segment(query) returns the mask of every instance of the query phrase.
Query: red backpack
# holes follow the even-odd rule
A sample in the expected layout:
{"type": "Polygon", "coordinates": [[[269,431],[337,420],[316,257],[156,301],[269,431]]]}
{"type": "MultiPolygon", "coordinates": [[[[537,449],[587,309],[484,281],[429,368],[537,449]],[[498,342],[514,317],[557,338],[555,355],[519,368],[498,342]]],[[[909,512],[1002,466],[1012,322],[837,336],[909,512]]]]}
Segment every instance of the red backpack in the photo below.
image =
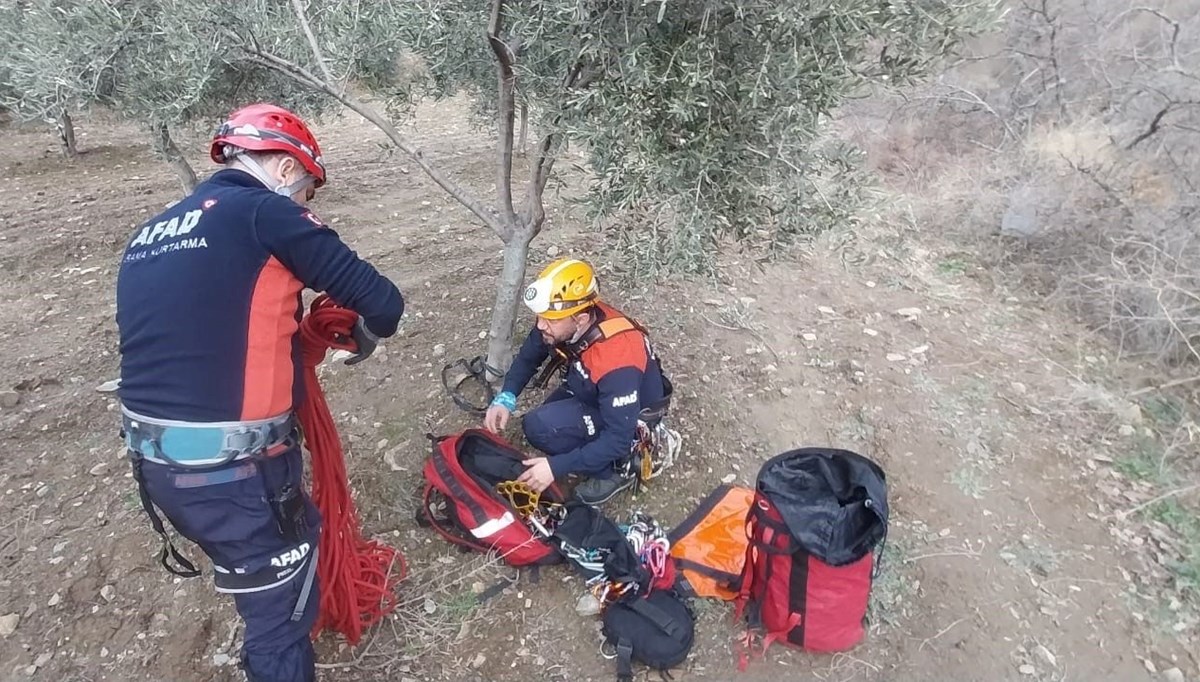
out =
{"type": "MultiPolygon", "coordinates": [[[[760,469],[754,499],[746,518],[747,546],[736,611],[738,619],[745,612],[750,629],[748,643],[756,630],[763,635],[762,651],[776,641],[816,652],[837,652],[852,648],[861,641],[873,574],[873,548],[886,538],[887,520],[886,482],[883,471],[871,461],[850,451],[804,447],[772,458],[760,469]]],[[[748,659],[744,651],[740,667],[744,669],[748,659]]]]}
{"type": "MultiPolygon", "coordinates": [[[[468,429],[458,434],[433,439],[432,452],[423,469],[426,483],[417,517],[419,525],[431,527],[449,541],[466,549],[484,552],[494,551],[507,563],[516,567],[558,563],[562,559],[556,548],[531,530],[503,496],[495,490],[499,482],[515,480],[524,470],[525,455],[497,435],[483,429],[468,429]]],[[[544,500],[561,503],[564,496],[555,484],[541,494],[544,500]]]]}

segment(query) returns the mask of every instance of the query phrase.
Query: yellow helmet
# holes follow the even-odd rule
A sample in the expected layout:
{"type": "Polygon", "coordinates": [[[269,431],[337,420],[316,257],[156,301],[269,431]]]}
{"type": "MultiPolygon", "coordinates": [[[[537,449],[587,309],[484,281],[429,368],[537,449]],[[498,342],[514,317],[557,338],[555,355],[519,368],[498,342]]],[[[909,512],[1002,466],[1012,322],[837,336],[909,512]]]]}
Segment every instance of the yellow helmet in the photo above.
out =
{"type": "Polygon", "coordinates": [[[593,269],[586,263],[577,259],[563,258],[552,263],[541,272],[536,280],[525,289],[524,302],[534,313],[548,319],[564,319],[593,305],[598,296],[598,289],[593,269]]]}

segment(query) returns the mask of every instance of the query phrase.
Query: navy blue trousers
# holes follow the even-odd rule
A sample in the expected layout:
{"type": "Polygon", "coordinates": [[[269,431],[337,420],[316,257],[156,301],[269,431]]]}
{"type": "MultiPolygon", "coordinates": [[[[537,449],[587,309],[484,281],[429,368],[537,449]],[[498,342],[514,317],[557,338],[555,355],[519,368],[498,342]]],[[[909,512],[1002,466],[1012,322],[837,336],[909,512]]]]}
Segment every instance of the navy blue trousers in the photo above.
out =
{"type": "MultiPolygon", "coordinates": [[[[573,451],[596,437],[604,425],[597,407],[587,405],[578,400],[565,386],[561,386],[546,398],[542,405],[525,414],[522,424],[523,432],[529,444],[551,457],[573,451]]],[[[614,471],[612,467],[606,467],[604,471],[593,474],[591,478],[610,478],[614,471]]]]}
{"type": "Polygon", "coordinates": [[[312,682],[315,678],[314,655],[309,634],[318,613],[319,589],[314,573],[305,602],[299,603],[305,586],[310,561],[315,568],[320,515],[302,488],[303,459],[299,446],[276,456],[202,469],[180,468],[144,461],[142,471],[148,494],[179,533],[198,545],[216,565],[231,573],[217,576],[218,591],[232,593],[245,627],[241,661],[249,682],[312,682]],[[302,497],[297,503],[304,526],[296,540],[285,537],[270,500],[277,497],[289,485],[302,497]]]}

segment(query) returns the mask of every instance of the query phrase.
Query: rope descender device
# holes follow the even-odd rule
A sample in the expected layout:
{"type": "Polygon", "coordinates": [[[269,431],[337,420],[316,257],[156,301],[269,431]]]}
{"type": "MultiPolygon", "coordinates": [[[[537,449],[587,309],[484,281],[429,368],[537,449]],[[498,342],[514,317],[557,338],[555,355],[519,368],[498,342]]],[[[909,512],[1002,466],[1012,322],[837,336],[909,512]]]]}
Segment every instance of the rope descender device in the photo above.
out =
{"type": "Polygon", "coordinates": [[[557,525],[565,508],[560,504],[542,501],[539,493],[523,482],[512,480],[499,482],[495,489],[498,494],[505,498],[516,513],[544,537],[550,537],[553,532],[553,527],[557,525]]]}

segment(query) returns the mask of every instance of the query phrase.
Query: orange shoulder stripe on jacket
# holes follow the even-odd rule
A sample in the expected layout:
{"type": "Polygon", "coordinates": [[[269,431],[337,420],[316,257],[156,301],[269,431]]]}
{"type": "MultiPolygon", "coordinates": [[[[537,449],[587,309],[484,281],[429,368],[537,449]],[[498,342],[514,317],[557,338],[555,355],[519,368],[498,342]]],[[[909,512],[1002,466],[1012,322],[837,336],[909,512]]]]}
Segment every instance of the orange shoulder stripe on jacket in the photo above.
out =
{"type": "Polygon", "coordinates": [[[606,338],[593,344],[584,351],[581,359],[593,382],[599,382],[602,377],[615,370],[627,367],[633,367],[644,373],[648,363],[648,355],[646,350],[644,336],[639,332],[633,331],[606,338]]]}
{"type": "Polygon", "coordinates": [[[241,418],[245,420],[263,419],[279,415],[292,409],[294,374],[292,354],[292,339],[298,328],[296,318],[296,297],[302,288],[302,283],[278,260],[272,255],[260,271],[250,303],[241,418]]]}

